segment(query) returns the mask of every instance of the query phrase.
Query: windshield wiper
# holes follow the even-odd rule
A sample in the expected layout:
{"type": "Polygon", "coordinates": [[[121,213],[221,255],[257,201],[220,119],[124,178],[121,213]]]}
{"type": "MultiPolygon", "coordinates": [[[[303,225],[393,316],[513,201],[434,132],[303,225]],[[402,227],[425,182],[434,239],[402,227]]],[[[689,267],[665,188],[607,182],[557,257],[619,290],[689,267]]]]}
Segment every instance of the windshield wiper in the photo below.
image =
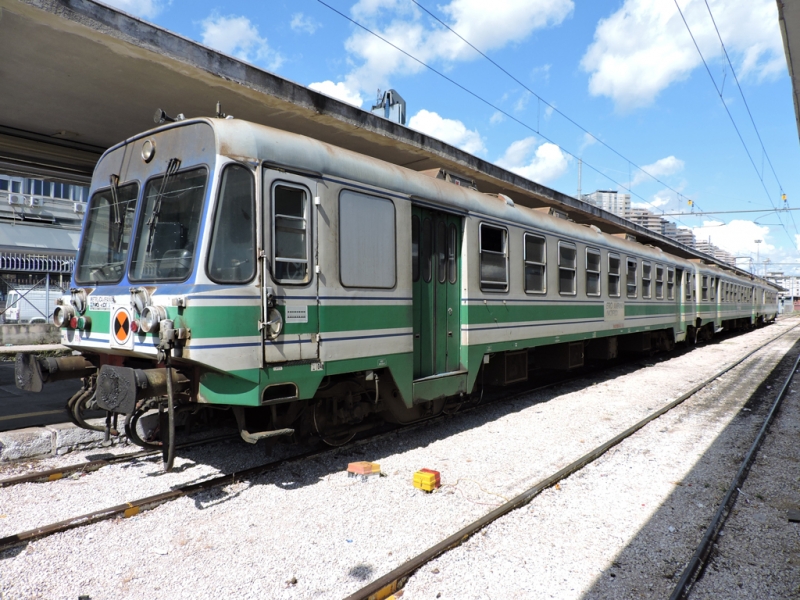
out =
{"type": "Polygon", "coordinates": [[[167,186],[170,178],[177,172],[180,167],[181,161],[177,158],[171,158],[169,162],[159,190],[154,201],[153,211],[147,223],[148,227],[148,242],[146,248],[146,254],[150,254],[154,239],[156,224],[157,226],[163,198],[166,192],[167,186]]]}
{"type": "Polygon", "coordinates": [[[111,174],[109,178],[110,182],[112,199],[114,234],[115,238],[112,243],[116,252],[120,251],[123,236],[122,233],[123,227],[120,212],[118,188],[119,180],[119,175],[111,174]]]}

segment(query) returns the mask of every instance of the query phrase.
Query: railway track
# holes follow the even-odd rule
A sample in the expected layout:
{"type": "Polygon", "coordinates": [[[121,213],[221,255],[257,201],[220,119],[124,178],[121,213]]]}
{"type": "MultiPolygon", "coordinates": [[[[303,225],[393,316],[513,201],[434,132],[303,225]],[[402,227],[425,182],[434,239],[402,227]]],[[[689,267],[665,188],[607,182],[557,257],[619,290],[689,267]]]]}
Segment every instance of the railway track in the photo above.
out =
{"type": "MultiPolygon", "coordinates": [[[[383,598],[380,594],[398,586],[408,575],[433,558],[458,545],[475,532],[505,514],[526,504],[544,490],[588,464],[612,447],[685,400],[765,347],[796,329],[799,324],[764,342],[736,362],[727,366],[635,425],[518,496],[442,542],[355,594],[351,598],[383,598]],[[379,589],[372,588],[380,583],[379,589]],[[388,577],[392,580],[384,583],[388,577]]],[[[324,448],[273,461],[257,466],[211,478],[204,481],[176,487],[166,492],[151,495],[4,537],[0,539],[0,551],[65,531],[116,517],[131,517],[173,500],[237,482],[254,478],[293,462],[303,461],[335,452],[342,448],[324,448]]],[[[114,463],[160,453],[144,451],[108,460],[95,461],[71,466],[69,472],[89,471],[89,464],[95,470],[114,463]]],[[[12,485],[28,481],[54,481],[69,473],[63,468],[12,478],[0,483],[12,485]]],[[[573,380],[559,380],[533,389],[515,390],[503,396],[502,400],[511,400],[520,396],[567,383],[573,380]]],[[[388,435],[393,435],[393,431],[355,441],[351,445],[373,440],[388,435]]],[[[429,425],[450,415],[443,415],[419,425],[429,425]]],[[[588,373],[584,372],[577,379],[585,378],[588,373]]]]}
{"type": "Polygon", "coordinates": [[[798,355],[791,368],[750,448],[741,463],[738,470],[717,509],[713,518],[680,578],[671,595],[669,600],[681,600],[689,597],[693,586],[703,572],[708,563],[715,543],[741,492],[741,488],[748,476],[759,449],[765,440],[768,429],[773,422],[790,386],[800,364],[800,355],[798,355]]]}
{"type": "MultiPolygon", "coordinates": [[[[513,511],[525,506],[542,493],[588,465],[650,423],[669,412],[697,393],[771,344],[798,328],[800,324],[795,326],[764,342],[733,363],[718,371],[624,431],[598,446],[575,461],[537,483],[510,500],[400,565],[393,570],[348,596],[345,600],[381,600],[390,596],[403,587],[408,579],[419,569],[436,558],[459,546],[488,525],[513,511]]],[[[756,440],[748,453],[705,535],[676,587],[671,599],[686,598],[686,592],[702,571],[717,535],[735,500],[735,492],[743,480],[767,429],[779,405],[800,362],[800,355],[795,362],[756,440]]]]}

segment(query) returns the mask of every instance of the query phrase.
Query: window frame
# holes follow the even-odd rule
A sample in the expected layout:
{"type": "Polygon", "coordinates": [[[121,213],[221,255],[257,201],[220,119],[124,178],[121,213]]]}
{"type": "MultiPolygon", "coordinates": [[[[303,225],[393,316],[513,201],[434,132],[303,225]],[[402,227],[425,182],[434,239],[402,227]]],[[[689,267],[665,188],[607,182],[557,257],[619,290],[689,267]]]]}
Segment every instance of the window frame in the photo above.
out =
{"type": "MultiPolygon", "coordinates": [[[[304,184],[282,179],[274,179],[270,185],[270,265],[270,276],[273,282],[283,285],[302,286],[308,285],[313,279],[312,273],[313,269],[311,240],[312,240],[311,206],[313,197],[309,188],[304,184]],[[306,194],[305,211],[306,257],[305,261],[299,260],[288,260],[279,262],[306,262],[307,266],[306,276],[303,280],[285,279],[277,279],[275,275],[275,263],[278,262],[275,252],[276,236],[276,214],[275,203],[276,199],[275,191],[278,186],[282,186],[290,188],[303,190],[306,194]]],[[[284,215],[280,215],[285,218],[298,219],[300,218],[284,215]]]]}
{"type": "Polygon", "coordinates": [[[523,238],[523,286],[526,294],[547,295],[547,240],[546,236],[524,231],[523,238]],[[528,265],[535,266],[541,266],[543,269],[542,282],[543,280],[543,288],[541,291],[537,290],[528,289],[526,271],[528,265]],[[540,263],[529,259],[527,255],[527,241],[528,237],[539,239],[543,242],[543,254],[544,262],[540,263]]]}
{"type": "MultiPolygon", "coordinates": [[[[395,201],[387,195],[381,195],[377,193],[371,193],[350,187],[343,187],[338,191],[337,200],[337,232],[338,240],[337,249],[338,255],[337,259],[338,280],[342,287],[348,289],[379,290],[395,290],[398,285],[398,223],[397,216],[398,210],[395,201]],[[348,193],[353,194],[377,201],[388,202],[392,209],[392,217],[394,241],[392,248],[392,262],[394,266],[394,278],[391,285],[356,285],[345,283],[342,278],[342,237],[341,232],[342,220],[341,216],[343,195],[348,193]]],[[[436,219],[425,217],[432,222],[431,257],[431,280],[435,280],[432,272],[434,268],[436,237],[436,219]]],[[[420,255],[422,252],[422,233],[420,239],[420,255]]]]}
{"type": "Polygon", "coordinates": [[[666,284],[667,288],[667,301],[675,301],[675,278],[676,272],[674,267],[666,266],[667,276],[666,284]]]}
{"type": "Polygon", "coordinates": [[[609,297],[617,298],[621,298],[621,255],[617,253],[613,253],[609,252],[607,257],[608,277],[607,276],[608,294],[609,297]],[[616,284],[617,293],[613,295],[612,291],[611,278],[616,277],[616,284]],[[617,260],[617,269],[615,273],[611,267],[611,260],[613,259],[617,260]]]}
{"type": "Polygon", "coordinates": [[[258,274],[258,260],[256,252],[257,242],[257,229],[256,224],[258,217],[256,206],[256,175],[252,169],[248,166],[234,161],[224,165],[220,172],[216,193],[214,200],[214,210],[209,229],[209,238],[207,254],[205,262],[206,276],[213,282],[222,285],[242,285],[250,283],[258,274]],[[210,267],[218,217],[221,209],[221,196],[225,173],[230,168],[236,166],[241,168],[250,173],[252,186],[251,188],[252,228],[252,239],[253,241],[252,258],[254,265],[253,275],[248,279],[235,282],[226,282],[215,279],[211,274],[210,267]]]}
{"type": "Polygon", "coordinates": [[[652,262],[642,260],[641,265],[641,283],[642,299],[652,299],[652,262]],[[648,276],[645,277],[646,270],[648,276]]]}
{"type": "Polygon", "coordinates": [[[709,301],[709,279],[710,279],[708,275],[701,274],[701,301],[709,301]]]}
{"type": "Polygon", "coordinates": [[[182,278],[136,278],[132,277],[135,256],[138,250],[138,244],[142,242],[140,237],[144,232],[146,225],[147,197],[146,193],[149,185],[152,180],[166,177],[166,170],[153,174],[145,180],[139,191],[138,203],[131,233],[131,241],[129,245],[125,272],[130,283],[152,283],[158,285],[166,283],[179,283],[184,282],[195,275],[195,271],[198,267],[198,255],[203,248],[206,224],[205,219],[211,181],[214,174],[206,163],[190,165],[180,165],[180,169],[176,171],[169,177],[173,178],[181,174],[195,170],[204,170],[206,178],[202,198],[203,204],[200,209],[197,227],[197,237],[195,241],[195,248],[192,254],[192,262],[186,276],[182,278]]]}
{"type": "Polygon", "coordinates": [[[602,294],[602,253],[599,248],[590,247],[586,247],[585,252],[585,293],[587,297],[600,297],[602,294]],[[589,293],[589,275],[596,275],[597,281],[597,293],[589,293]],[[590,253],[597,256],[597,270],[589,270],[589,255],[590,253]]]}
{"type": "Polygon", "coordinates": [[[577,246],[574,242],[570,242],[565,240],[559,240],[557,245],[558,253],[558,281],[559,295],[566,296],[577,296],[577,281],[578,259],[577,246]],[[571,248],[574,252],[575,259],[575,264],[573,268],[566,267],[562,266],[561,261],[562,257],[561,252],[561,248],[571,248]],[[572,271],[573,292],[564,292],[561,288],[561,270],[568,271],[572,271]]]}
{"type": "Polygon", "coordinates": [[[638,297],[638,267],[639,263],[638,258],[626,256],[626,298],[637,299],[638,297]],[[633,263],[634,268],[632,277],[631,278],[630,267],[631,263],[633,263]],[[633,294],[631,294],[631,279],[633,282],[633,294]]]}
{"type": "Polygon", "coordinates": [[[478,264],[479,286],[482,292],[491,293],[508,293],[510,289],[509,264],[509,232],[507,227],[497,225],[485,222],[479,222],[479,242],[478,246],[479,258],[478,264]],[[484,284],[494,285],[498,285],[498,282],[485,282],[482,278],[482,274],[483,256],[484,252],[491,254],[500,255],[504,256],[505,274],[505,285],[504,289],[493,289],[484,287],[484,284]],[[490,250],[484,250],[482,244],[484,227],[495,229],[504,233],[504,250],[501,252],[490,250]]]}

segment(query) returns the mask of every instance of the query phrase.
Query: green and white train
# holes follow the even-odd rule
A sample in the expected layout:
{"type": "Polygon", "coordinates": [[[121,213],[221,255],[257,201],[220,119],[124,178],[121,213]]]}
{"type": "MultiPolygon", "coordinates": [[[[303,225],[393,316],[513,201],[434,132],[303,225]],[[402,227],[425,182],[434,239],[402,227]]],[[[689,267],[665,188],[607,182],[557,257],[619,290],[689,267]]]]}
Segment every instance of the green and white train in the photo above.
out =
{"type": "MultiPolygon", "coordinates": [[[[64,344],[82,355],[61,359],[17,357],[18,386],[35,391],[45,382],[65,377],[84,376],[85,390],[70,402],[79,423],[84,410],[97,407],[126,417],[131,437],[148,446],[132,429],[143,412],[162,406],[165,415],[201,407],[232,408],[246,440],[311,433],[334,445],[347,440],[357,431],[383,421],[406,423],[438,414],[448,401],[463,399],[484,384],[502,385],[525,380],[531,367],[571,368],[589,359],[608,359],[625,350],[669,349],[676,342],[711,337],[715,332],[772,321],[777,315],[777,289],[740,272],[673,256],[657,248],[516,204],[507,196],[486,194],[308,138],[232,118],[179,120],[138,135],[106,151],[96,168],[70,295],[63,297],[54,317],[64,344]]],[[[174,422],[163,420],[162,439],[173,439],[174,422]]]]}

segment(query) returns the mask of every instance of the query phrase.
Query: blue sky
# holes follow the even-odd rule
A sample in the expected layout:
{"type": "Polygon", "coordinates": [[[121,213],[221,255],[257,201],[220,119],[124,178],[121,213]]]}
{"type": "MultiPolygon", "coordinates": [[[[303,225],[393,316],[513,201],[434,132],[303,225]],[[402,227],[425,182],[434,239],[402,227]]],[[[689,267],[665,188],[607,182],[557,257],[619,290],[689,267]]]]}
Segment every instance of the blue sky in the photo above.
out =
{"type": "MultiPolygon", "coordinates": [[[[688,198],[695,202],[695,211],[750,210],[782,206],[781,187],[791,207],[800,207],[800,185],[795,176],[800,160],[800,147],[775,0],[682,0],[677,1],[751,155],[754,169],[673,0],[421,0],[324,0],[334,8],[386,38],[496,107],[489,106],[350,22],[316,0],[270,0],[266,2],[192,0],[107,0],[108,4],[292,80],[369,110],[379,91],[394,87],[406,100],[410,126],[569,195],[577,194],[579,156],[583,161],[582,192],[631,186],[633,203],[657,212],[689,211],[688,198]],[[419,5],[430,11],[525,85],[515,82],[431,17],[419,5]],[[712,14],[767,152],[762,150],[712,21],[712,14]],[[541,102],[528,89],[588,131],[589,135],[541,102]],[[655,181],[636,166],[659,178],[655,181]]],[[[698,238],[709,240],[735,255],[771,260],[777,270],[800,274],[800,212],[674,217],[679,226],[693,227],[698,238]]]]}

